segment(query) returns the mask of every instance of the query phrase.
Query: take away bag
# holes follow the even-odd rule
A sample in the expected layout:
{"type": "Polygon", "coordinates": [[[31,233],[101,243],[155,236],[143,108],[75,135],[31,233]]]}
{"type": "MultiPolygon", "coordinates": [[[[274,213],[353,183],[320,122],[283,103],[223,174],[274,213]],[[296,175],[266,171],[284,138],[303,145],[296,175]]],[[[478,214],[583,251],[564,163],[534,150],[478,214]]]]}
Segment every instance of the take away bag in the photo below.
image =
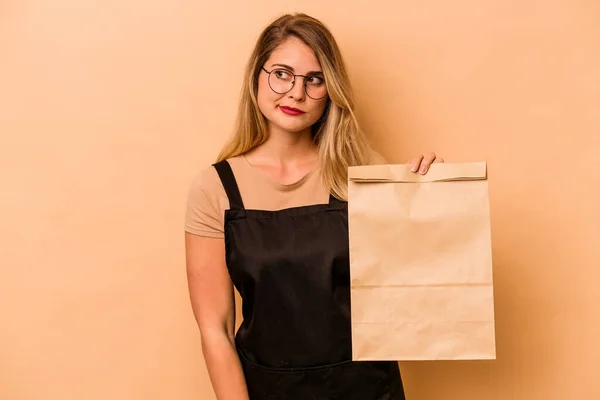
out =
{"type": "Polygon", "coordinates": [[[486,162],[476,163],[434,163],[426,175],[411,172],[409,166],[395,164],[349,167],[348,204],[351,292],[352,345],[354,360],[470,360],[495,358],[495,334],[489,201],[486,162]]]}

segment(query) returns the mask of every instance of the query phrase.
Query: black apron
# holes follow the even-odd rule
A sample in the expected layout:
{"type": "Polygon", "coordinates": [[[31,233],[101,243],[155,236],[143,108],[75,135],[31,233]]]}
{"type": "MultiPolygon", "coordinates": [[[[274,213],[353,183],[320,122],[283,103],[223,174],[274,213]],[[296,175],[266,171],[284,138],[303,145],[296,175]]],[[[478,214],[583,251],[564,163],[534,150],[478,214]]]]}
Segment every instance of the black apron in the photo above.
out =
{"type": "Polygon", "coordinates": [[[236,345],[246,379],[250,400],[405,400],[398,363],[383,361],[351,361],[350,289],[347,203],[330,196],[328,204],[317,204],[274,211],[245,209],[234,175],[228,162],[222,161],[214,164],[229,199],[230,208],[225,211],[224,231],[227,267],[233,283],[241,295],[243,320],[235,338],[236,345]]]}

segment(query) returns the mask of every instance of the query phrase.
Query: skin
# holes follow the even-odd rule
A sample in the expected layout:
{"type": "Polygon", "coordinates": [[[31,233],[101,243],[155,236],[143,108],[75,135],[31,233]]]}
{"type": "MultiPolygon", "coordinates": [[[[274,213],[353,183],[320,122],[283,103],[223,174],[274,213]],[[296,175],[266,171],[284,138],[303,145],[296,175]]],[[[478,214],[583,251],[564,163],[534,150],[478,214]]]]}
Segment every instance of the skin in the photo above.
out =
{"type": "Polygon", "coordinates": [[[431,164],[436,163],[442,163],[444,162],[443,158],[437,157],[435,153],[429,151],[429,153],[418,155],[411,159],[408,164],[411,166],[411,171],[416,173],[425,174],[429,171],[431,164]]]}
{"type": "MultiPolygon", "coordinates": [[[[203,353],[211,382],[218,400],[249,400],[245,379],[235,347],[235,312],[234,289],[225,262],[225,245],[223,239],[197,236],[186,232],[185,237],[187,277],[192,308],[201,334],[203,353]]],[[[315,100],[307,96],[304,90],[303,78],[298,77],[292,91],[282,95],[273,92],[268,85],[268,74],[262,70],[259,77],[258,90],[258,106],[268,121],[269,139],[262,145],[246,154],[248,161],[269,178],[279,183],[288,184],[300,179],[315,167],[318,159],[317,147],[312,143],[310,127],[319,119],[326,106],[327,98],[315,100]],[[288,116],[281,111],[280,106],[294,107],[306,112],[301,116],[288,116]]],[[[293,73],[306,75],[310,71],[321,71],[320,65],[311,49],[298,39],[290,38],[275,50],[265,64],[265,68],[270,71],[274,64],[285,64],[293,68],[293,73]]],[[[413,157],[410,162],[413,172],[425,174],[433,162],[444,162],[433,153],[427,153],[413,157]]]]}
{"type": "MultiPolygon", "coordinates": [[[[304,87],[304,78],[298,76],[292,89],[287,94],[279,94],[272,91],[268,83],[269,75],[263,70],[259,76],[257,97],[259,108],[267,120],[268,132],[268,140],[262,145],[246,154],[247,160],[257,169],[278,183],[287,184],[297,181],[315,167],[318,159],[318,148],[312,143],[311,132],[311,126],[318,121],[324,111],[327,104],[327,97],[315,100],[307,96],[304,87]],[[306,113],[298,117],[287,115],[281,111],[280,106],[294,107],[306,113]]],[[[311,71],[322,71],[321,67],[312,50],[298,39],[292,37],[278,47],[264,65],[268,72],[280,65],[286,65],[291,67],[290,73],[306,75],[311,71]]]]}

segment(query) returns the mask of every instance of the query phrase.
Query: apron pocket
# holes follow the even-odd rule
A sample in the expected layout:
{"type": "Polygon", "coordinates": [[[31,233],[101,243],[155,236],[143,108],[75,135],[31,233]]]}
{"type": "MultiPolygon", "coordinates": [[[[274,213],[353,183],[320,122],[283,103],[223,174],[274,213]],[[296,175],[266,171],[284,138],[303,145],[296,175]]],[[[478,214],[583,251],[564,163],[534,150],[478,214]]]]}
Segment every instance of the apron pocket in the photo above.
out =
{"type": "Polygon", "coordinates": [[[398,366],[397,362],[371,361],[346,361],[338,363],[314,367],[300,368],[271,368],[255,364],[248,360],[243,354],[239,352],[251,400],[403,400],[404,396],[400,379],[398,366]]]}

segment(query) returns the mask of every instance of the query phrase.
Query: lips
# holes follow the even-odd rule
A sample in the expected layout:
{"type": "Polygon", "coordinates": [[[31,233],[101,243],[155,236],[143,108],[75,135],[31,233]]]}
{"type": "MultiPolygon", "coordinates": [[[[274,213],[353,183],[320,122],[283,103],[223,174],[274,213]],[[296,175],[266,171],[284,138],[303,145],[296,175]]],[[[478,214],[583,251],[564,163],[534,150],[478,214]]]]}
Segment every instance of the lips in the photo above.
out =
{"type": "Polygon", "coordinates": [[[305,112],[301,110],[291,107],[283,106],[281,106],[279,107],[282,112],[288,115],[297,116],[303,115],[305,112]]]}

